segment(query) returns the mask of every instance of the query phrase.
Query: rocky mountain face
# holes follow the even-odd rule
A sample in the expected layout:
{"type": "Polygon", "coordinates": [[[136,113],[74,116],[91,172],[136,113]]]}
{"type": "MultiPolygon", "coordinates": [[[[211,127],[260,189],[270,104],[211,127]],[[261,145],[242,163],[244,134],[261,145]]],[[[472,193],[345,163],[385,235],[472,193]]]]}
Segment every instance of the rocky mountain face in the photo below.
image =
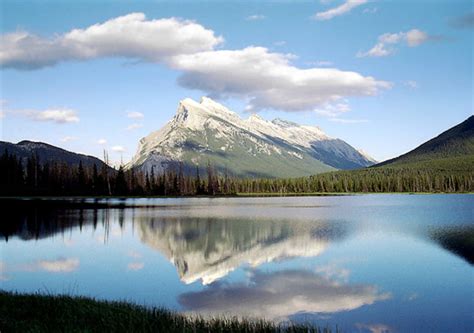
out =
{"type": "Polygon", "coordinates": [[[164,169],[175,166],[181,162],[186,172],[194,174],[197,165],[203,170],[209,161],[220,173],[225,170],[232,175],[248,177],[291,177],[304,176],[337,169],[354,169],[372,165],[374,161],[342,140],[329,137],[318,127],[306,126],[279,119],[268,121],[255,114],[246,119],[240,118],[238,114],[209,98],[203,97],[199,103],[191,99],[184,99],[179,104],[175,116],[159,130],[140,140],[137,153],[127,166],[149,171],[153,168],[155,172],[160,172],[164,169]]]}

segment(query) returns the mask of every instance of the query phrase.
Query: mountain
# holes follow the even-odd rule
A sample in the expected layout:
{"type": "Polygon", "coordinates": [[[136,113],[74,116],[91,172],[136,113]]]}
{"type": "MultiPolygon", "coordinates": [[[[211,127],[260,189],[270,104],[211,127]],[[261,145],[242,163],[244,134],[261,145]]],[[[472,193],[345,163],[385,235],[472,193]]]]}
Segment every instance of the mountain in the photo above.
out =
{"type": "Polygon", "coordinates": [[[474,116],[470,116],[466,120],[442,133],[436,137],[426,142],[409,152],[400,156],[375,165],[375,167],[393,167],[435,169],[458,170],[471,170],[474,163],[474,116]]]}
{"type": "Polygon", "coordinates": [[[219,171],[227,170],[231,174],[238,176],[277,177],[293,177],[302,176],[339,169],[354,169],[372,165],[373,161],[342,140],[329,137],[318,127],[301,125],[280,119],[268,121],[257,115],[252,115],[247,119],[243,119],[229,109],[207,97],[203,97],[199,103],[191,99],[180,100],[175,116],[159,130],[140,140],[137,153],[127,166],[149,171],[153,168],[159,172],[166,168],[175,166],[181,161],[186,171],[194,174],[196,165],[202,168],[206,166],[208,161],[219,171]]]}
{"type": "Polygon", "coordinates": [[[293,257],[315,257],[322,253],[331,242],[329,237],[342,238],[337,233],[342,228],[339,224],[327,225],[322,222],[308,223],[304,221],[274,220],[263,220],[256,224],[252,218],[235,219],[201,218],[162,217],[150,220],[139,216],[136,218],[138,235],[143,243],[158,251],[170,260],[176,268],[181,280],[188,285],[200,279],[203,284],[209,284],[220,279],[244,264],[256,267],[264,263],[282,260],[293,257]]]}
{"type": "Polygon", "coordinates": [[[36,142],[24,140],[16,144],[4,141],[0,141],[0,156],[6,151],[10,154],[22,159],[24,164],[28,158],[35,154],[37,155],[41,164],[57,162],[58,163],[64,163],[73,166],[78,166],[81,161],[84,167],[92,167],[95,163],[99,169],[106,163],[95,157],[71,152],[52,145],[41,142],[36,142]]]}

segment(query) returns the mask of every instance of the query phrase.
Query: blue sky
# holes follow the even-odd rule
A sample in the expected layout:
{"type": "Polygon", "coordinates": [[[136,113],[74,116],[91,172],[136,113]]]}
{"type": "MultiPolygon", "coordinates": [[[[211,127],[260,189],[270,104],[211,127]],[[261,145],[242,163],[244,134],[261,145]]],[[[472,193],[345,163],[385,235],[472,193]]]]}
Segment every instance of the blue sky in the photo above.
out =
{"type": "Polygon", "coordinates": [[[353,0],[297,1],[117,1],[6,1],[1,3],[1,24],[2,44],[0,48],[1,140],[16,142],[24,139],[41,140],[70,150],[100,156],[106,148],[112,160],[127,162],[135,152],[139,139],[158,129],[174,115],[179,100],[189,97],[197,99],[205,95],[212,96],[246,118],[250,112],[258,112],[266,119],[281,118],[321,127],[328,135],[341,138],[381,160],[402,154],[473,114],[473,1],[375,1],[353,0]]]}

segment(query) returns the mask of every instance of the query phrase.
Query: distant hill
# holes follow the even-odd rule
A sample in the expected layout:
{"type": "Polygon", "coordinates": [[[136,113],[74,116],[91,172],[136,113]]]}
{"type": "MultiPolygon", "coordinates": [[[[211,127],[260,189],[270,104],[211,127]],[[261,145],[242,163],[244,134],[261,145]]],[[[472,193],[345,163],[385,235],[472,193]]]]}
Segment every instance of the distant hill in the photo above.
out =
{"type": "Polygon", "coordinates": [[[4,141],[0,141],[0,155],[3,155],[5,151],[16,156],[18,158],[22,159],[24,163],[30,157],[34,154],[38,156],[40,164],[51,163],[55,162],[62,163],[72,166],[78,166],[81,161],[84,167],[92,167],[95,163],[98,169],[105,165],[105,163],[96,157],[71,152],[52,145],[41,142],[36,142],[25,140],[16,144],[4,141]]]}
{"type": "Polygon", "coordinates": [[[382,162],[372,167],[393,167],[397,168],[430,169],[450,170],[454,171],[459,170],[464,170],[468,171],[473,169],[474,161],[474,116],[471,116],[461,123],[451,128],[409,152],[398,157],[382,162]]]}

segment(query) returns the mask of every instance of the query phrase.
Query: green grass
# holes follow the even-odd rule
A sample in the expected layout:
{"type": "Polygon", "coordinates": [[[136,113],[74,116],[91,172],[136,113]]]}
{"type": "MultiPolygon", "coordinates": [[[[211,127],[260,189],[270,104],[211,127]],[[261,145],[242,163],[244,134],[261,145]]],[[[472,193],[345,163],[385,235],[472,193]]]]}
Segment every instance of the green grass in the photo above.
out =
{"type": "Polygon", "coordinates": [[[263,320],[253,320],[233,318],[217,318],[207,319],[200,317],[190,317],[161,308],[149,308],[126,302],[116,302],[100,301],[84,297],[60,296],[33,294],[20,294],[0,291],[0,329],[1,333],[12,332],[171,332],[178,332],[182,333],[191,332],[282,332],[295,333],[299,332],[312,333],[331,333],[329,328],[321,328],[305,325],[281,325],[263,320]]]}

